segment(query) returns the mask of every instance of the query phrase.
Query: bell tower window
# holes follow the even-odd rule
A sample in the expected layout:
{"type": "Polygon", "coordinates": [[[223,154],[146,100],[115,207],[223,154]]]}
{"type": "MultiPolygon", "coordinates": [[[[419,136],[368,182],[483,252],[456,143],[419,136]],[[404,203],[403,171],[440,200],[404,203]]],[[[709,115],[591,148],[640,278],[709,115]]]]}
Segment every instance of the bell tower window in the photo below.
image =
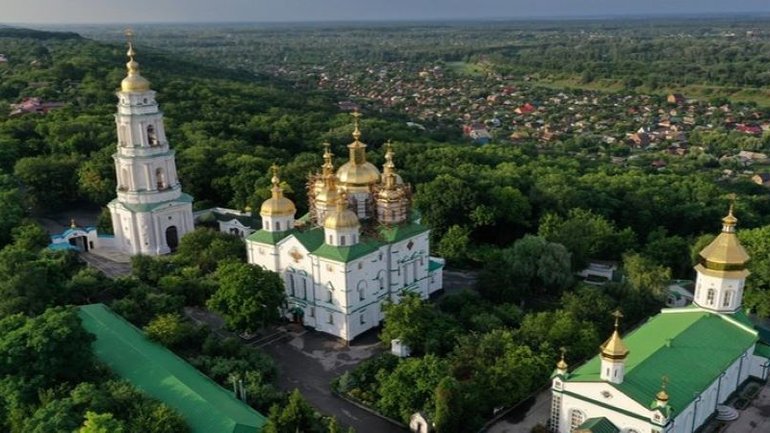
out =
{"type": "Polygon", "coordinates": [[[153,125],[148,125],[147,128],[147,133],[148,143],[152,146],[156,146],[158,145],[158,141],[155,130],[153,125]]]}
{"type": "Polygon", "coordinates": [[[164,172],[163,168],[157,168],[156,171],[156,177],[157,189],[160,190],[166,189],[167,186],[164,172]]]}
{"type": "Polygon", "coordinates": [[[706,302],[708,305],[714,305],[715,295],[715,290],[713,289],[709,289],[707,293],[707,297],[706,302]]]}

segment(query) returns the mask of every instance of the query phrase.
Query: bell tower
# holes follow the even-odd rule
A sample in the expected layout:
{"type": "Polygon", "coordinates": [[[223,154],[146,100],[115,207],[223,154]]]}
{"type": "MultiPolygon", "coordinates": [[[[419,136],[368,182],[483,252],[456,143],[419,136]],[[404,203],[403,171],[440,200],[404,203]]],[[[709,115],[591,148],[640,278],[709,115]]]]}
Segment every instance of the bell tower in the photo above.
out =
{"type": "Polygon", "coordinates": [[[128,39],[128,51],[127,76],[122,80],[120,89],[117,93],[118,101],[116,119],[118,142],[117,151],[113,156],[115,163],[117,179],[117,198],[109,203],[115,237],[115,248],[132,255],[142,254],[155,255],[165,254],[175,250],[182,236],[193,230],[192,197],[183,193],[177,175],[174,151],[170,148],[166,138],[162,114],[155,99],[156,92],[150,89],[150,83],[140,73],[132,40],[131,30],[125,32],[128,39]]]}

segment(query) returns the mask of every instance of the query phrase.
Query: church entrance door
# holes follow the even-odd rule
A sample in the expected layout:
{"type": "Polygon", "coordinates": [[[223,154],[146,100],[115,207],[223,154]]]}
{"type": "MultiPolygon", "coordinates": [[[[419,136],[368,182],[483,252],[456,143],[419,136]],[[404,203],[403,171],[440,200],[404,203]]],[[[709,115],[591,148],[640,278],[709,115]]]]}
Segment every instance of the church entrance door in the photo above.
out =
{"type": "Polygon", "coordinates": [[[86,236],[77,236],[69,239],[69,243],[77,248],[82,252],[87,252],[89,249],[89,244],[86,236]]]}
{"type": "Polygon", "coordinates": [[[171,226],[166,229],[166,243],[168,247],[169,247],[171,251],[175,251],[177,249],[179,242],[178,236],[178,232],[176,226],[171,226]]]}

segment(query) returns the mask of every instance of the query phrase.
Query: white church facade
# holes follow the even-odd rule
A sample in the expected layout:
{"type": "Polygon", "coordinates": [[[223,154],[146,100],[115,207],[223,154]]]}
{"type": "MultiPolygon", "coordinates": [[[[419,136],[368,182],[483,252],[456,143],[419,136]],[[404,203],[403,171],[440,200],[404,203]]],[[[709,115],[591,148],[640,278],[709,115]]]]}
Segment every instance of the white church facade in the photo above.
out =
{"type": "Polygon", "coordinates": [[[117,94],[118,99],[117,112],[115,116],[118,140],[117,151],[113,156],[117,175],[117,198],[109,203],[114,233],[114,238],[109,246],[129,254],[159,255],[169,253],[175,249],[183,235],[193,230],[192,197],[182,192],[176,169],[174,150],[170,148],[165,132],[163,117],[155,98],[156,94],[150,87],[150,82],[140,74],[138,63],[134,59],[135,51],[129,41],[127,73],[117,94]]]}
{"type": "Polygon", "coordinates": [[[248,262],[279,273],[284,280],[288,302],[286,317],[348,341],[379,324],[383,317],[383,304],[387,301],[398,302],[403,293],[412,292],[424,298],[442,288],[443,261],[430,256],[429,229],[421,224],[410,210],[411,200],[410,188],[395,171],[392,148],[388,147],[383,173],[366,160],[365,145],[360,140],[358,114],[354,113],[356,120],[353,143],[349,145],[350,159],[335,172],[328,146],[324,154],[324,163],[321,173],[312,176],[308,185],[309,213],[299,220],[295,219],[295,204],[284,197],[276,167],[273,176],[272,197],[264,202],[260,210],[263,228],[246,238],[248,262]]]}
{"type": "Polygon", "coordinates": [[[608,340],[603,344],[599,355],[571,372],[562,356],[552,378],[552,405],[548,424],[550,431],[560,433],[585,432],[650,433],[693,433],[718,414],[729,417],[734,410],[723,405],[748,379],[767,381],[770,364],[770,344],[761,340],[751,321],[740,309],[749,257],[738,240],[735,230],[737,222],[731,211],[723,220],[723,229],[717,238],[700,253],[700,262],[695,268],[697,273],[694,304],[690,307],[665,309],[622,339],[618,330],[619,312],[616,316],[616,329],[608,340]]]}

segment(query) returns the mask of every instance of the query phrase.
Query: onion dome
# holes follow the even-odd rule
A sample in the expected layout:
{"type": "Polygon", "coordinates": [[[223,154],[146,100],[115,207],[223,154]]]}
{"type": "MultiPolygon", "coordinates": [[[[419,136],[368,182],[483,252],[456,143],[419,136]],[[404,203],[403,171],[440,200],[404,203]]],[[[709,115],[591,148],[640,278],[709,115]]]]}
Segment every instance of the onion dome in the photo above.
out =
{"type": "Polygon", "coordinates": [[[324,222],[324,228],[333,230],[346,229],[356,229],[360,227],[360,223],[357,214],[347,207],[347,195],[341,190],[338,194],[336,210],[327,216],[324,222]]]}
{"type": "Polygon", "coordinates": [[[380,181],[380,171],[371,163],[366,161],[366,155],[365,150],[367,146],[360,141],[361,133],[359,127],[359,123],[360,113],[354,111],[355,127],[353,134],[354,142],[348,145],[350,152],[349,161],[342,165],[337,172],[337,177],[343,187],[367,187],[375,184],[380,181]]]}
{"type": "Polygon", "coordinates": [[[750,258],[740,242],[736,233],[736,227],[738,220],[733,214],[733,206],[731,205],[727,216],[722,219],[723,224],[722,231],[714,240],[699,253],[699,264],[694,268],[699,272],[709,275],[720,276],[729,276],[735,273],[735,276],[744,277],[748,275],[746,265],[750,258]]]}
{"type": "Polygon", "coordinates": [[[568,364],[566,363],[565,358],[566,349],[563,346],[561,349],[561,357],[556,366],[557,370],[561,371],[566,372],[568,368],[568,364]]]}
{"type": "MultiPolygon", "coordinates": [[[[313,187],[313,194],[317,197],[320,193],[326,189],[327,179],[328,176],[334,177],[333,154],[330,149],[331,144],[327,143],[322,143],[325,149],[323,154],[324,164],[323,163],[320,176],[317,176],[313,187]]],[[[336,188],[334,192],[336,193],[336,188]]]]}
{"type": "Polygon", "coordinates": [[[392,146],[389,142],[386,144],[387,150],[385,155],[386,161],[383,167],[383,187],[378,192],[377,199],[381,201],[392,202],[399,201],[405,197],[405,193],[403,188],[398,188],[397,185],[403,183],[399,175],[395,171],[395,165],[393,161],[394,152],[392,150],[392,146]]]}
{"type": "Polygon", "coordinates": [[[279,216],[293,216],[296,211],[294,203],[289,199],[284,197],[282,188],[280,186],[280,180],[278,176],[278,166],[276,165],[271,166],[273,172],[272,183],[272,197],[269,199],[264,201],[260,209],[260,215],[264,217],[279,216]]]}
{"type": "Polygon", "coordinates": [[[131,39],[132,34],[129,30],[125,35],[129,38],[128,45],[128,50],[127,55],[130,60],[126,64],[128,72],[126,77],[121,81],[121,90],[124,92],[144,92],[150,90],[150,82],[141,75],[139,69],[139,63],[134,60],[135,53],[131,39]]]}
{"type": "Polygon", "coordinates": [[[607,360],[622,360],[626,358],[629,352],[618,331],[619,321],[623,314],[616,310],[613,314],[615,318],[615,328],[613,333],[608,340],[605,341],[601,346],[601,357],[607,360]]]}

